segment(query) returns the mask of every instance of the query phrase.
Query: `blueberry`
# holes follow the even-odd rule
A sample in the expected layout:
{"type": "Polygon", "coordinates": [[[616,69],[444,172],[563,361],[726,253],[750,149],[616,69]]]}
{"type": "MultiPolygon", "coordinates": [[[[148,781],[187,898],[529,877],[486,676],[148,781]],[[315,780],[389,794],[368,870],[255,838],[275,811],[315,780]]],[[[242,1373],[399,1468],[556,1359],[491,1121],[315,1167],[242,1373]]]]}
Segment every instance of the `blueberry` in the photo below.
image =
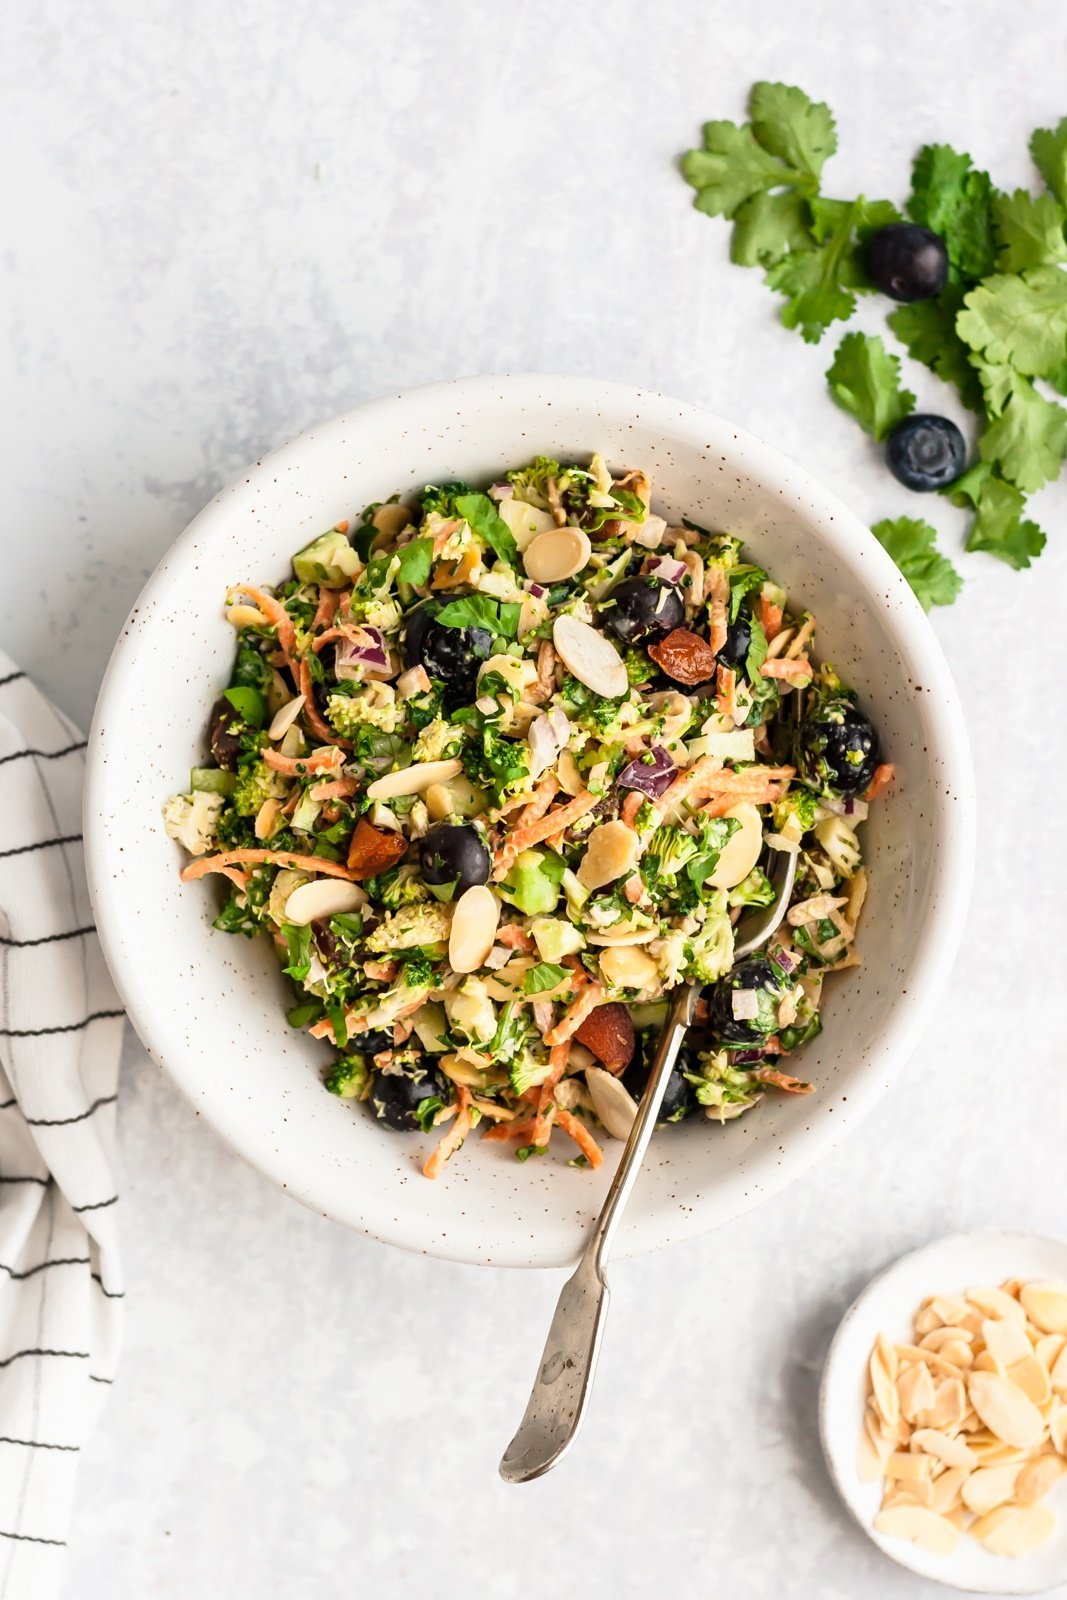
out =
{"type": "Polygon", "coordinates": [[[376,1118],[392,1131],[410,1132],[419,1129],[418,1107],[433,1096],[441,1099],[443,1103],[451,1100],[451,1091],[442,1074],[425,1059],[411,1069],[401,1073],[376,1071],[373,1076],[370,1098],[370,1105],[376,1118]]]}
{"type": "Polygon", "coordinates": [[[876,288],[898,302],[910,302],[935,296],[944,288],[948,271],[948,255],[943,241],[937,234],[917,224],[900,222],[888,225],[874,233],[866,243],[865,260],[867,275],[876,288]]]}
{"type": "Polygon", "coordinates": [[[717,658],[723,665],[740,670],[744,667],[751,643],[751,615],[743,605],[733,622],[728,625],[726,641],[718,652],[717,658]]]}
{"type": "Polygon", "coordinates": [[[475,699],[478,668],[492,651],[492,635],[487,629],[476,626],[458,628],[440,624],[424,608],[414,612],[407,625],[404,644],[405,664],[409,667],[422,665],[431,679],[444,685],[444,705],[451,710],[475,699]]]}
{"type": "Polygon", "coordinates": [[[729,973],[713,985],[708,995],[708,1027],[717,1040],[730,1047],[760,1046],[777,1028],[778,1005],[786,990],[795,986],[778,966],[762,956],[739,961],[729,973]],[[734,995],[740,992],[755,993],[758,1013],[753,1017],[739,1017],[734,1014],[734,995]]]}
{"type": "Polygon", "coordinates": [[[797,739],[797,764],[802,780],[815,790],[843,796],[856,796],[869,786],[880,759],[879,739],[868,718],[850,701],[842,697],[829,697],[820,701],[801,722],[797,739]]]}
{"type": "Polygon", "coordinates": [[[605,628],[624,644],[631,645],[669,632],[684,622],[684,606],[679,590],[653,576],[628,578],[613,590],[601,615],[605,628]]]}
{"type": "MultiPolygon", "coordinates": [[[[684,1075],[686,1063],[681,1059],[673,1068],[667,1083],[657,1120],[657,1126],[682,1121],[690,1112],[696,1104],[692,1087],[684,1075]]],[[[649,1064],[637,1053],[624,1072],[621,1081],[633,1098],[639,1103],[647,1085],[649,1074],[649,1064]]]]}
{"type": "Polygon", "coordinates": [[[238,711],[223,697],[218,700],[212,708],[209,727],[209,743],[212,756],[221,768],[231,771],[236,771],[241,750],[241,736],[247,729],[247,725],[238,711]]]}
{"type": "Polygon", "coordinates": [[[395,1050],[396,1046],[391,1030],[369,1030],[353,1035],[350,1048],[362,1055],[372,1057],[382,1052],[395,1050]]]}
{"type": "Polygon", "coordinates": [[[961,475],[965,468],[966,446],[960,430],[951,420],[937,415],[917,414],[903,419],[889,434],[886,447],[887,464],[894,475],[904,486],[916,491],[930,491],[940,489],[953,482],[961,475]]]}
{"type": "Polygon", "coordinates": [[[470,887],[487,884],[490,876],[491,860],[490,851],[476,828],[472,825],[443,823],[431,828],[419,844],[419,859],[422,876],[429,885],[444,885],[456,881],[455,896],[470,887]]]}

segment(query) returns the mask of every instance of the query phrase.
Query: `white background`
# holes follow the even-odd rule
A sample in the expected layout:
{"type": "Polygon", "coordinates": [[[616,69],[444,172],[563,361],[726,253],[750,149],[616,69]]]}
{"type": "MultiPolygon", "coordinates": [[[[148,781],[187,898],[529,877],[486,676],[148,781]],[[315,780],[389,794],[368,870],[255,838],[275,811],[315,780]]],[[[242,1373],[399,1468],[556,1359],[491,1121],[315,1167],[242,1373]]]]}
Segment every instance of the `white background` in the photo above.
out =
{"type": "MultiPolygon", "coordinates": [[[[728,227],[695,214],[674,164],[707,117],[739,117],[755,77],[797,81],[836,110],[842,149],[827,171],[827,192],[904,198],[911,153],[926,139],[968,148],[1004,188],[1032,181],[1027,134],[1067,112],[1062,0],[910,0],[495,3],[181,0],[6,7],[2,46],[2,365],[0,642],[84,723],[113,639],[144,578],[188,519],[249,459],[351,401],[457,373],[499,369],[581,372],[666,390],[722,413],[793,454],[867,517],[926,513],[956,546],[962,515],[900,489],[822,385],[835,338],[815,350],[781,328],[761,278],[727,263],[728,227]]],[[[495,1463],[521,1412],[559,1280],[432,1263],[356,1239],[299,1209],[228,1156],[130,1042],[120,1105],[129,1296],[125,1366],[82,1468],[68,1579],[71,1600],[197,1595],[199,1600],[558,1594],[915,1599],[943,1592],[893,1567],[851,1526],[827,1483],[814,1434],[817,1373],[834,1322],[869,1275],[904,1249],[944,1231],[988,1224],[1063,1229],[1065,1061],[1054,993],[1062,987],[1064,606],[1067,498],[1059,488],[1035,503],[1051,545],[1033,573],[1017,575],[983,555],[965,558],[966,592],[935,621],[967,706],[980,795],[978,872],[968,933],[942,1007],[896,1089],[845,1146],[795,1187],[721,1234],[620,1268],[596,1404],[579,1450],[555,1476],[521,1490],[498,1483],[495,1463]]],[[[922,406],[953,408],[935,379],[911,367],[922,406]]]]}

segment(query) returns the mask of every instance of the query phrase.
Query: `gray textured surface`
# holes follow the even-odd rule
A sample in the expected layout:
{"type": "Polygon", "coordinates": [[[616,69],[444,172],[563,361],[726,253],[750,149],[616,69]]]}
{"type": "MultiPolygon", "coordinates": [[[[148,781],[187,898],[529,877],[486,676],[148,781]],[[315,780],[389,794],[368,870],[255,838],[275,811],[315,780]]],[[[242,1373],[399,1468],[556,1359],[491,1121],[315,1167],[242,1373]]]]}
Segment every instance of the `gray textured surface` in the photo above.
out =
{"type": "MultiPolygon", "coordinates": [[[[1029,180],[1025,135],[1063,112],[1064,21],[1058,0],[1032,0],[1015,14],[989,1],[879,4],[470,4],[59,4],[5,13],[0,136],[10,156],[5,196],[2,488],[5,563],[0,639],[83,722],[114,635],[143,578],[187,519],[247,458],[354,399],[457,372],[509,367],[581,371],[667,389],[733,417],[801,459],[866,517],[927,513],[954,537],[959,515],[899,490],[820,388],[828,354],[782,332],[757,275],[728,267],[725,227],[695,215],[671,163],[708,115],[736,116],[754,76],[800,81],[835,107],[843,142],[828,187],[901,196],[913,147],[947,137],[990,165],[1004,187],[1029,180]]],[[[119,1596],[406,1597],[425,1592],[643,1594],[933,1599],[941,1591],[893,1568],[851,1527],[831,1494],[814,1442],[816,1371],[835,1319],[867,1275],[906,1247],[945,1230],[992,1223],[1062,1229],[1063,1052],[1047,1013],[1063,862],[1039,844],[1049,817],[1035,774],[1062,770],[1060,602],[1067,570],[1063,534],[1030,576],[972,557],[964,599],[935,622],[957,672],[974,736],[980,804],[980,864],[970,928],[943,1011],[899,1085],[852,1140],[791,1191],[720,1235],[619,1269],[599,1397],[581,1447],[557,1475],[519,1491],[495,1481],[495,1460],[517,1421],[557,1287],[555,1276],[503,1274],[429,1263],[350,1238],[290,1204],[227,1156],[130,1045],[121,1111],[129,1322],[125,1367],[83,1467],[67,1589],[78,1600],[119,1596]]],[[[1037,502],[1054,535],[1067,507],[1062,488],[1037,502]]],[[[916,371],[922,404],[939,406],[938,384],[916,371]]]]}

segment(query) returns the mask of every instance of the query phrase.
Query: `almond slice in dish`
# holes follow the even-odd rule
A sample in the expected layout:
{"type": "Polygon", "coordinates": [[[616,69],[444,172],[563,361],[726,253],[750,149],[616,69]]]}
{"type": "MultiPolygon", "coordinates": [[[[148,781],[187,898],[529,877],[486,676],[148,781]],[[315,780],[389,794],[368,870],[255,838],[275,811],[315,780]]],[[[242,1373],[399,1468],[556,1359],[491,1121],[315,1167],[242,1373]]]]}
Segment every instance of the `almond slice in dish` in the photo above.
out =
{"type": "Polygon", "coordinates": [[[385,800],[424,792],[433,785],[446,783],[462,773],[462,763],[457,759],[451,759],[420,763],[378,778],[368,786],[366,793],[370,800],[385,800]]]}
{"type": "Polygon", "coordinates": [[[992,1433],[1004,1442],[1022,1449],[1031,1449],[1041,1441],[1044,1435],[1044,1420],[1035,1404],[1015,1385],[998,1373],[979,1371],[970,1373],[967,1381],[968,1393],[973,1408],[992,1433]]]}
{"type": "Polygon", "coordinates": [[[1020,1291],[1020,1301],[1027,1317],[1042,1333],[1049,1334],[1056,1333],[1067,1334],[1067,1290],[1061,1284],[1038,1282],[1025,1284],[1020,1291]]]}
{"type": "MultiPolygon", "coordinates": [[[[1003,1507],[993,1521],[980,1519],[987,1524],[978,1535],[981,1541],[993,1554],[1010,1557],[1018,1557],[1041,1546],[1051,1537],[1056,1527],[1056,1519],[1050,1508],[1040,1505],[1021,1507],[1003,1507]]],[[[977,1522],[970,1530],[973,1534],[979,1526],[977,1522]]]]}
{"type": "Polygon", "coordinates": [[[1067,1471],[1067,1461],[1058,1455],[1044,1454],[1033,1459],[1020,1469],[1016,1482],[1014,1496],[1019,1505],[1032,1505],[1041,1500],[1067,1471]]]}
{"type": "Polygon", "coordinates": [[[619,699],[627,693],[629,686],[626,668],[617,650],[607,638],[590,625],[567,613],[556,618],[553,627],[553,643],[558,654],[570,673],[587,687],[604,698],[619,699]]]}
{"type": "Polygon", "coordinates": [[[871,1388],[877,1408],[884,1420],[891,1425],[896,1423],[900,1416],[900,1403],[898,1393],[880,1348],[876,1346],[870,1358],[869,1369],[871,1388]]]}
{"type": "Polygon", "coordinates": [[[588,536],[581,528],[566,526],[541,533],[532,540],[523,553],[523,563],[528,577],[538,584],[551,584],[564,581],[580,571],[588,563],[591,553],[591,544],[588,536]]]}
{"type": "Polygon", "coordinates": [[[456,973],[470,973],[479,969],[484,963],[493,945],[499,921],[500,903],[487,886],[477,885],[467,888],[456,903],[450,927],[448,951],[450,965],[456,973]]]}
{"type": "Polygon", "coordinates": [[[1051,1399],[1052,1388],[1048,1370],[1035,1354],[1031,1353],[1023,1359],[1008,1367],[1005,1376],[1014,1384],[1040,1409],[1051,1399]]]}
{"type": "Polygon", "coordinates": [[[626,1140],[629,1136],[638,1108],[637,1103],[628,1092],[617,1077],[599,1067],[589,1067],[584,1074],[596,1115],[610,1136],[618,1140],[626,1140]]]}
{"type": "Polygon", "coordinates": [[[593,831],[576,875],[580,883],[589,890],[599,889],[633,870],[640,853],[640,842],[637,834],[620,820],[611,820],[593,831]]]}
{"type": "Polygon", "coordinates": [[[978,1459],[973,1452],[961,1439],[939,1430],[928,1428],[919,1428],[912,1435],[910,1443],[913,1450],[918,1450],[930,1455],[952,1467],[961,1467],[969,1470],[978,1467],[978,1459]]]}
{"type": "Polygon", "coordinates": [[[300,927],[338,915],[354,912],[368,903],[368,896],[358,884],[330,878],[307,882],[294,889],[285,902],[283,920],[290,925],[300,927]]]}
{"type": "Polygon", "coordinates": [[[983,1515],[1013,1498],[1020,1469],[1015,1466],[1000,1466],[979,1469],[971,1474],[961,1488],[961,1498],[966,1507],[978,1515],[983,1515]]]}
{"type": "Polygon", "coordinates": [[[919,1414],[927,1411],[934,1406],[936,1394],[929,1368],[924,1361],[907,1367],[897,1379],[897,1391],[901,1412],[908,1422],[914,1422],[919,1414]]]}
{"type": "Polygon", "coordinates": [[[986,1345],[986,1349],[1004,1369],[1024,1360],[1032,1354],[1032,1347],[1025,1331],[1025,1326],[1014,1319],[1002,1318],[988,1318],[983,1321],[981,1335],[986,1345]]]}
{"type": "Polygon", "coordinates": [[[916,1506],[897,1506],[879,1512],[874,1521],[874,1527],[878,1532],[908,1540],[933,1554],[944,1556],[952,1553],[958,1541],[960,1531],[950,1520],[927,1508],[916,1506]]]}
{"type": "Polygon", "coordinates": [[[1002,1289],[979,1286],[968,1290],[966,1297],[968,1302],[989,1317],[1011,1318],[1025,1325],[1028,1316],[1021,1303],[1002,1289]]]}
{"type": "Polygon", "coordinates": [[[268,738],[274,741],[281,740],[290,727],[295,723],[305,703],[306,695],[300,694],[279,708],[272,720],[268,729],[268,738]]]}

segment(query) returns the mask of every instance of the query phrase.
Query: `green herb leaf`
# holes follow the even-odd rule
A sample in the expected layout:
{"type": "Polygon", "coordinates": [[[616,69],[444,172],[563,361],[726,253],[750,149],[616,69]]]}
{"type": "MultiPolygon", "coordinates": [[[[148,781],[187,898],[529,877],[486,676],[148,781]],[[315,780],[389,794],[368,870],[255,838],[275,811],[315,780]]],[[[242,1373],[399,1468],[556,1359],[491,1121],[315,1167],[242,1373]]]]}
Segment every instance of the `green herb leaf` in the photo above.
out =
{"type": "Polygon", "coordinates": [[[703,126],[702,148],[691,150],[682,157],[681,166],[683,177],[697,192],[693,205],[704,214],[731,217],[745,200],[763,191],[799,185],[812,191],[816,185],[811,178],[788,167],[758,144],[751,128],[726,121],[710,121],[703,126]]]}
{"type": "Polygon", "coordinates": [[[826,328],[835,320],[848,320],[856,306],[854,290],[868,287],[861,260],[859,241],[899,215],[890,202],[869,202],[862,196],[851,202],[813,198],[810,202],[813,234],[819,246],[816,250],[791,251],[766,272],[768,286],[788,296],[780,318],[786,327],[799,327],[805,342],[818,342],[826,328]]]}
{"type": "Polygon", "coordinates": [[[224,697],[237,712],[248,726],[257,729],[262,727],[266,714],[266,703],[263,694],[256,688],[249,686],[235,686],[224,691],[224,697]]]}
{"type": "Polygon", "coordinates": [[[998,557],[1016,570],[1027,568],[1040,553],[1045,543],[1045,535],[1035,523],[1023,517],[1025,501],[1022,491],[996,475],[988,462],[978,464],[952,486],[949,498],[957,505],[972,504],[976,512],[966,544],[967,551],[984,551],[998,557]]]}
{"type": "Polygon", "coordinates": [[[1062,206],[1050,195],[1032,196],[1027,190],[1017,189],[1013,195],[997,194],[992,203],[994,233],[997,243],[997,270],[1002,273],[1012,273],[1067,260],[1067,242],[1064,235],[1065,214],[1062,206]]]}
{"type": "Polygon", "coordinates": [[[432,566],[433,548],[433,540],[428,538],[418,538],[405,545],[399,552],[399,565],[395,576],[397,581],[416,587],[423,587],[428,582],[432,566]]]}
{"type": "Polygon", "coordinates": [[[759,590],[768,579],[768,575],[765,570],[752,564],[741,564],[730,569],[728,574],[730,590],[729,615],[731,623],[736,620],[745,596],[752,591],[759,590]]]}
{"type": "Polygon", "coordinates": [[[799,88],[760,80],[754,85],[750,97],[750,112],[754,137],[765,150],[778,157],[790,167],[818,179],[825,162],[838,146],[832,113],[824,103],[814,102],[799,88]]]}
{"type": "Polygon", "coordinates": [[[982,389],[971,361],[971,352],[956,332],[956,317],[963,304],[963,292],[959,286],[948,285],[938,297],[900,305],[887,318],[890,328],[905,346],[911,356],[933,370],[942,380],[956,386],[963,404],[973,411],[981,411],[983,407],[982,389]]]}
{"type": "Polygon", "coordinates": [[[543,962],[533,967],[526,973],[523,983],[523,994],[530,995],[541,993],[555,988],[568,977],[568,969],[564,966],[549,962],[543,962]]]}
{"type": "Polygon", "coordinates": [[[881,521],[873,526],[871,531],[897,565],[925,610],[934,605],[948,605],[954,601],[962,586],[962,580],[950,561],[936,550],[936,530],[925,521],[902,517],[881,521]]]}
{"type": "Polygon", "coordinates": [[[920,150],[913,165],[912,192],[907,207],[910,216],[939,235],[944,241],[951,266],[966,280],[973,281],[989,275],[994,269],[994,246],[991,206],[994,190],[988,174],[974,168],[969,155],[959,153],[946,145],[927,145],[920,150]]]}
{"type": "Polygon", "coordinates": [[[310,952],[312,932],[311,927],[282,924],[280,930],[286,941],[288,962],[283,971],[297,982],[304,981],[310,970],[310,952]]]}
{"type": "Polygon", "coordinates": [[[810,228],[810,214],[803,196],[798,191],[790,189],[777,192],[763,192],[752,196],[741,204],[734,214],[730,251],[730,259],[737,265],[770,267],[790,251],[800,252],[815,249],[815,241],[810,228]]]}
{"type": "Polygon", "coordinates": [[[998,464],[1003,477],[1026,492],[1033,492],[1058,475],[1067,451],[1067,411],[1038,393],[1031,382],[1006,366],[979,368],[991,421],[979,440],[979,454],[983,461],[998,464]]]}
{"type": "Polygon", "coordinates": [[[1031,155],[1049,190],[1062,205],[1067,209],[1067,118],[1063,118],[1055,129],[1039,129],[1032,134],[1029,147],[1031,155]]]}
{"type": "Polygon", "coordinates": [[[488,495],[477,493],[469,493],[458,496],[455,501],[456,511],[470,526],[476,536],[491,547],[502,561],[513,567],[518,566],[518,548],[509,527],[498,514],[495,504],[488,495]]]}
{"type": "Polygon", "coordinates": [[[297,1029],[306,1027],[321,1017],[325,1013],[321,1001],[316,1000],[296,1005],[286,1012],[286,1020],[290,1026],[297,1029]]]}
{"type": "Polygon", "coordinates": [[[878,441],[883,440],[892,428],[915,409],[915,395],[901,389],[899,380],[900,368],[899,360],[887,352],[880,337],[851,332],[842,339],[826,377],[835,402],[849,413],[878,441]]]}
{"type": "Polygon", "coordinates": [[[760,681],[760,670],[767,657],[768,643],[763,629],[759,621],[753,616],[750,626],[750,645],[746,656],[745,669],[747,678],[753,683],[760,681]]]}
{"type": "Polygon", "coordinates": [[[511,640],[517,637],[520,608],[519,603],[498,601],[483,595],[474,595],[456,600],[443,607],[437,614],[435,620],[442,625],[453,627],[482,627],[511,640]]]}
{"type": "Polygon", "coordinates": [[[1067,274],[1053,267],[1039,267],[1017,276],[993,275],[965,296],[964,308],[956,320],[960,337],[990,365],[1009,364],[1024,375],[1052,377],[1061,371],[1067,352],[1067,274]]]}

